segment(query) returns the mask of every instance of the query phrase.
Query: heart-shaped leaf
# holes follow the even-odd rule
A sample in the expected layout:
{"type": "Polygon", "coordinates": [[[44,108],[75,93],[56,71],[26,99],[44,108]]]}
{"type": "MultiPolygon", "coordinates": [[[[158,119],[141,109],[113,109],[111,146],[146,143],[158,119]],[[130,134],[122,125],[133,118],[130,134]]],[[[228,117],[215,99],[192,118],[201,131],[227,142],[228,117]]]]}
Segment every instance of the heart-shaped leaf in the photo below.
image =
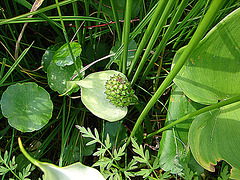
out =
{"type": "Polygon", "coordinates": [[[199,164],[209,171],[215,171],[214,164],[215,166],[219,160],[224,160],[232,166],[232,172],[230,178],[235,178],[239,180],[240,176],[235,175],[240,173],[240,162],[239,164],[240,155],[239,151],[240,147],[240,130],[239,132],[240,124],[240,102],[234,103],[212,111],[204,113],[196,117],[191,126],[189,132],[189,141],[192,153],[199,164]]]}
{"type": "MultiPolygon", "coordinates": [[[[234,97],[240,93],[239,89],[240,85],[240,30],[240,23],[238,19],[240,18],[240,9],[237,9],[218,24],[213,28],[199,44],[191,55],[174,80],[175,83],[183,90],[186,95],[194,101],[204,104],[212,104],[230,97],[234,97]]],[[[177,52],[173,62],[175,64],[178,59],[184,50],[184,48],[177,52]]]]}
{"type": "Polygon", "coordinates": [[[121,119],[125,117],[127,113],[127,107],[117,107],[108,100],[106,95],[105,92],[106,88],[105,87],[106,81],[110,79],[110,77],[116,75],[120,74],[121,76],[125,77],[125,75],[117,71],[111,70],[107,70],[109,71],[104,71],[93,73],[89,75],[85,78],[84,79],[79,81],[74,82],[80,86],[81,86],[81,99],[84,105],[95,115],[103,119],[110,121],[116,121],[121,119]]]}
{"type": "Polygon", "coordinates": [[[52,115],[53,108],[53,104],[47,91],[33,82],[29,82],[27,83],[17,84],[9,86],[3,94],[0,102],[3,115],[7,118],[10,125],[18,130],[22,132],[31,132],[40,129],[47,124],[52,115]]]}
{"type": "Polygon", "coordinates": [[[20,138],[19,137],[18,141],[20,149],[27,159],[32,163],[41,169],[44,173],[44,180],[87,180],[91,179],[104,180],[104,178],[101,174],[100,172],[95,169],[84,165],[79,162],[75,163],[65,167],[59,167],[53,164],[48,163],[44,162],[41,162],[31,157],[26,151],[23,146],[20,138]]]}
{"type": "MultiPolygon", "coordinates": [[[[72,65],[74,63],[74,59],[73,61],[67,42],[66,44],[62,45],[55,53],[52,60],[56,65],[62,67],[72,65]]],[[[73,55],[76,61],[77,56],[78,57],[79,57],[82,51],[81,46],[79,43],[73,42],[69,44],[72,51],[73,55]]]]}

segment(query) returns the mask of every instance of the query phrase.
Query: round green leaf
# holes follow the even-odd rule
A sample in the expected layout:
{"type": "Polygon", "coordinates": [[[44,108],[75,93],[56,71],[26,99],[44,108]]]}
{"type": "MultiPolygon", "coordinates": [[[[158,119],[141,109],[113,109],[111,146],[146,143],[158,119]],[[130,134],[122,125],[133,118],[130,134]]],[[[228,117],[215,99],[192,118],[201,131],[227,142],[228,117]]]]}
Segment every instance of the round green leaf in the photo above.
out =
{"type": "MultiPolygon", "coordinates": [[[[218,100],[223,100],[227,98],[233,97],[239,94],[240,74],[240,30],[240,9],[238,9],[229,15],[213,28],[199,44],[189,58],[183,67],[174,80],[175,83],[183,90],[186,95],[194,101],[204,104],[212,104],[218,102],[218,100]]],[[[174,58],[174,65],[182,53],[184,48],[179,50],[174,58]]]]}
{"type": "MultiPolygon", "coordinates": [[[[237,102],[212,111],[204,113],[196,117],[191,126],[189,132],[189,142],[191,150],[194,156],[198,163],[206,169],[210,171],[215,171],[214,164],[215,166],[219,160],[224,160],[228,163],[233,167],[234,171],[240,171],[240,162],[239,164],[240,155],[239,151],[240,147],[240,118],[239,120],[240,114],[240,102],[237,102]]],[[[232,172],[231,176],[235,176],[232,172]]]]}
{"type": "MultiPolygon", "coordinates": [[[[57,50],[54,55],[52,59],[53,62],[58,66],[62,67],[72,65],[74,62],[72,58],[71,54],[69,50],[68,44],[66,43],[57,50]]],[[[81,52],[82,52],[81,45],[79,43],[73,42],[69,44],[70,45],[73,55],[75,59],[80,56],[81,52]]]]}
{"type": "MultiPolygon", "coordinates": [[[[66,92],[67,88],[67,81],[69,81],[72,76],[77,72],[74,64],[69,66],[61,67],[56,65],[55,63],[51,62],[49,66],[48,67],[47,71],[48,83],[51,89],[58,92],[60,94],[62,94],[66,92]]],[[[79,87],[75,87],[72,91],[67,94],[69,94],[72,92],[77,92],[79,89],[79,87]]],[[[81,60],[78,59],[78,64],[79,68],[82,68],[82,65],[81,60]]],[[[85,72],[81,73],[81,77],[85,76],[84,75],[84,73],[85,72]]]]}
{"type": "Polygon", "coordinates": [[[43,53],[41,64],[43,67],[43,71],[46,72],[47,72],[47,69],[51,62],[54,54],[56,50],[58,50],[62,44],[63,43],[59,43],[53,46],[48,47],[44,54],[43,53]]]}
{"type": "Polygon", "coordinates": [[[28,82],[30,83],[17,84],[9,86],[2,96],[1,101],[1,107],[3,115],[7,118],[10,125],[18,130],[22,132],[31,132],[40,129],[47,124],[52,115],[53,108],[53,104],[47,91],[33,82],[28,82]]]}
{"type": "Polygon", "coordinates": [[[105,71],[93,73],[89,75],[84,79],[76,83],[81,86],[81,99],[84,105],[95,115],[103,119],[110,121],[116,121],[121,119],[125,117],[127,113],[127,107],[117,107],[110,102],[106,97],[105,90],[105,85],[106,81],[110,79],[111,76],[119,74],[124,77],[125,75],[117,71],[111,70],[107,70],[109,71],[105,71]]]}

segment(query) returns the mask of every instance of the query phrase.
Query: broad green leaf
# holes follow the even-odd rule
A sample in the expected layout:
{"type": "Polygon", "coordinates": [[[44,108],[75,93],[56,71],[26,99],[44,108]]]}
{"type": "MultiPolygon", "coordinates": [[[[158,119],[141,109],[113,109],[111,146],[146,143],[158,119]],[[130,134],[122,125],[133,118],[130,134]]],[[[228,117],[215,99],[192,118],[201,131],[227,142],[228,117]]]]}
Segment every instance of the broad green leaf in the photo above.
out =
{"type": "MultiPolygon", "coordinates": [[[[52,61],[58,66],[62,67],[67,66],[74,64],[74,60],[73,60],[67,43],[63,45],[54,53],[54,55],[52,61]]],[[[71,45],[70,46],[73,54],[75,61],[80,55],[82,51],[81,46],[79,43],[73,42],[69,44],[71,45]]]]}
{"type": "Polygon", "coordinates": [[[51,62],[54,54],[56,50],[57,50],[61,47],[59,46],[62,46],[62,43],[59,43],[53,46],[48,47],[46,51],[45,52],[42,57],[41,64],[43,67],[43,71],[47,73],[47,69],[51,62]]]}
{"type": "MultiPolygon", "coordinates": [[[[189,119],[182,123],[176,125],[174,128],[164,131],[161,138],[159,152],[160,164],[161,168],[165,171],[169,171],[173,174],[181,174],[180,172],[183,170],[182,161],[188,163],[189,159],[189,155],[187,154],[188,150],[188,132],[193,119],[189,119]]],[[[203,107],[203,105],[193,102],[185,96],[183,92],[176,86],[173,86],[172,95],[171,93],[167,116],[165,124],[169,124],[173,122],[179,118],[185,115],[203,107]]]]}
{"type": "MultiPolygon", "coordinates": [[[[129,67],[134,57],[136,51],[135,50],[137,49],[137,45],[135,41],[133,40],[129,43],[128,48],[129,52],[128,50],[127,63],[127,67],[129,67]]],[[[120,42],[118,41],[116,41],[115,46],[112,47],[110,53],[111,54],[116,53],[118,49],[120,46],[120,42]]],[[[118,66],[121,60],[120,59],[120,55],[119,58],[114,61],[116,64],[117,62],[118,66]]],[[[112,60],[115,57],[111,57],[112,60]]]]}
{"type": "Polygon", "coordinates": [[[9,125],[22,132],[31,132],[40,129],[47,124],[52,115],[53,108],[53,104],[51,100],[48,92],[43,88],[32,82],[17,84],[9,86],[3,94],[0,102],[3,115],[8,119],[9,125]]]}
{"type": "Polygon", "coordinates": [[[53,164],[44,162],[41,162],[33,158],[28,154],[24,148],[20,139],[19,137],[18,141],[20,149],[29,161],[41,169],[44,173],[44,180],[84,180],[95,179],[102,180],[104,179],[100,172],[93,168],[86,166],[79,162],[73,164],[65,167],[59,167],[53,164]]]}
{"type": "MultiPolygon", "coordinates": [[[[69,66],[61,67],[56,65],[55,63],[51,62],[49,66],[48,67],[47,71],[48,83],[51,89],[58,92],[60,94],[62,94],[66,92],[67,88],[67,81],[69,81],[72,76],[77,72],[75,68],[75,65],[73,64],[69,66]]],[[[68,94],[71,94],[72,92],[76,92],[80,89],[78,88],[80,87],[74,86],[68,94]]],[[[82,68],[82,63],[80,59],[77,60],[79,68],[82,68]]],[[[84,71],[82,74],[81,72],[80,78],[84,76],[84,71]]]]}
{"type": "Polygon", "coordinates": [[[105,82],[111,78],[109,77],[119,74],[124,77],[124,74],[121,73],[117,71],[111,70],[107,70],[109,71],[104,71],[93,73],[89,75],[85,78],[84,79],[79,81],[75,81],[80,87],[81,85],[81,99],[83,103],[92,113],[100,118],[113,122],[121,119],[125,117],[127,113],[127,107],[117,107],[113,104],[106,98],[105,89],[105,82]]]}
{"type": "Polygon", "coordinates": [[[214,172],[215,170],[214,166],[216,165],[219,160],[224,160],[232,166],[231,174],[230,178],[240,179],[240,162],[239,164],[240,155],[239,151],[240,147],[240,130],[239,132],[240,124],[240,101],[209,112],[204,113],[196,117],[191,126],[189,132],[189,141],[192,153],[199,164],[208,170],[214,172]]]}
{"type": "MultiPolygon", "coordinates": [[[[240,30],[240,20],[239,22],[240,14],[240,8],[229,15],[213,28],[199,44],[191,55],[174,80],[174,81],[184,92],[190,99],[199,103],[206,104],[212,104],[218,102],[218,100],[223,100],[227,98],[233,97],[239,94],[240,74],[240,30]]],[[[178,59],[185,48],[181,48],[177,53],[174,59],[174,64],[178,59]]]]}
{"type": "MultiPolygon", "coordinates": [[[[176,84],[180,87],[186,95],[194,101],[204,104],[213,104],[226,99],[239,95],[240,73],[240,30],[240,23],[238,20],[240,17],[240,8],[230,14],[214,27],[198,45],[188,60],[174,80],[176,84]]],[[[214,166],[219,160],[224,160],[232,166],[231,177],[239,179],[240,170],[239,163],[239,152],[240,142],[238,138],[240,125],[239,120],[239,116],[240,112],[239,105],[232,104],[210,112],[197,116],[191,126],[189,133],[189,144],[194,157],[201,166],[211,171],[215,170],[214,166]]],[[[177,53],[174,59],[174,63],[175,63],[184,49],[180,49],[177,53]]]]}

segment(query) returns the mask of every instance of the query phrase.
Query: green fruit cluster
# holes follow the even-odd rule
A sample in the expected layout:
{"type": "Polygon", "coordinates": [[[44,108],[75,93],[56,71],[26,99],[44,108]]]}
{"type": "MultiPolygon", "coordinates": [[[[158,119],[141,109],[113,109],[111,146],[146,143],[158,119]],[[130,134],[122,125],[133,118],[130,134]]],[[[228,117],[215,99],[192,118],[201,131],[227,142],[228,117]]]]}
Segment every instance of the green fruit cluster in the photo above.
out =
{"type": "Polygon", "coordinates": [[[108,99],[117,107],[125,107],[129,105],[133,102],[135,98],[134,91],[131,86],[130,82],[128,82],[126,78],[121,76],[122,75],[118,74],[111,77],[110,78],[106,83],[105,85],[106,89],[105,94],[107,95],[107,99],[108,99]]]}

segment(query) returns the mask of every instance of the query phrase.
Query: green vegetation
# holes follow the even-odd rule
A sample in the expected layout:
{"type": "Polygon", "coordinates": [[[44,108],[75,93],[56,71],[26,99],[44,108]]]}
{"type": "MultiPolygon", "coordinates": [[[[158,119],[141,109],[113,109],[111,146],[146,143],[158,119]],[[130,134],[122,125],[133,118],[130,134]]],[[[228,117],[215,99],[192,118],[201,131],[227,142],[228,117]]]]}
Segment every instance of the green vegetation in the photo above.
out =
{"type": "Polygon", "coordinates": [[[0,178],[25,180],[30,179],[62,180],[87,179],[208,179],[240,179],[240,130],[240,30],[240,2],[236,0],[159,0],[61,0],[38,0],[34,1],[18,0],[3,0],[0,4],[0,114],[1,123],[0,128],[0,178]]]}

